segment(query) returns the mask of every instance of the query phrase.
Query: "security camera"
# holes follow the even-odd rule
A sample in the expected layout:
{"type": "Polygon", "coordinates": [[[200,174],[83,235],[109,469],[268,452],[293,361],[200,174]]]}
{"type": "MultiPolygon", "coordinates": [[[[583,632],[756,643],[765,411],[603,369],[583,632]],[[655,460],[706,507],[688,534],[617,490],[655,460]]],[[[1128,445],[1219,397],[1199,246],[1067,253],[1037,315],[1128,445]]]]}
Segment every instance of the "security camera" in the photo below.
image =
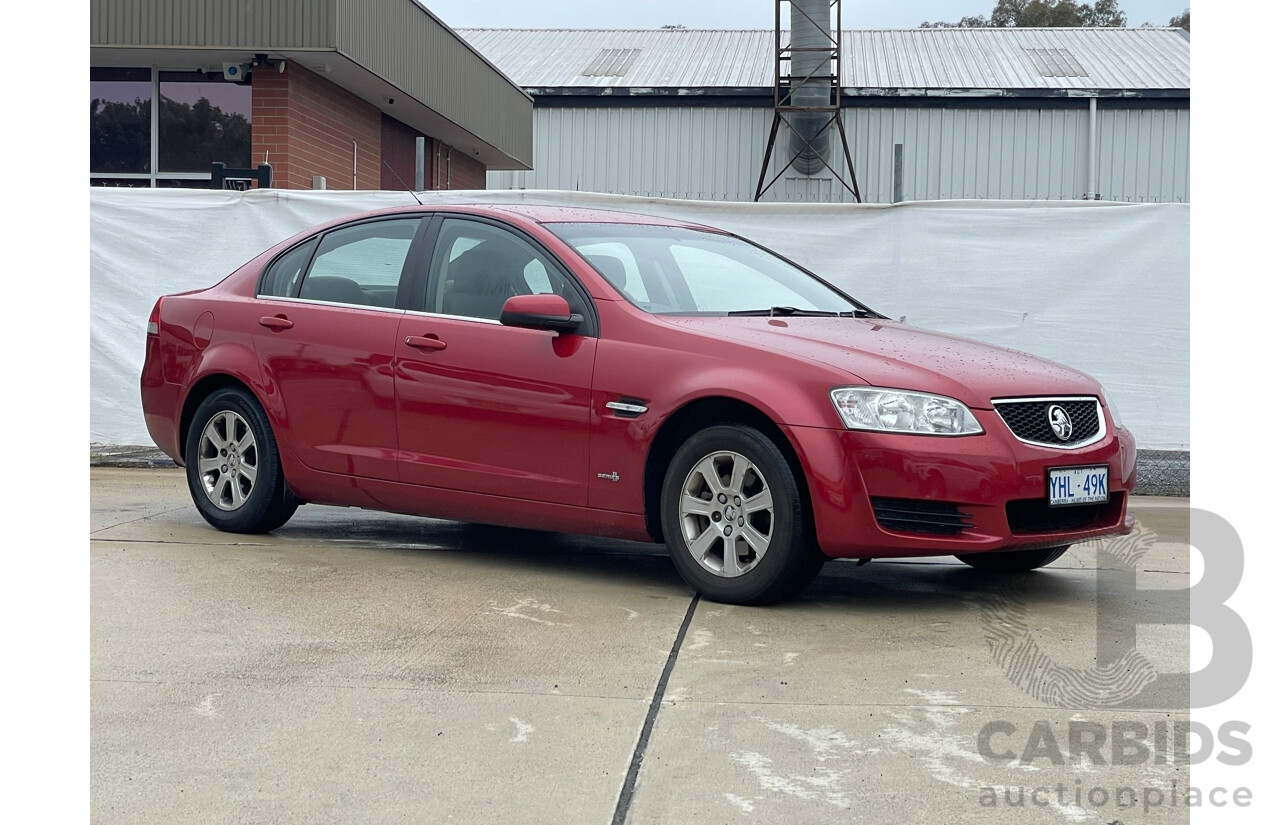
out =
{"type": "Polygon", "coordinates": [[[229,81],[243,81],[249,72],[249,68],[248,64],[234,63],[222,63],[222,70],[224,78],[229,81]]]}
{"type": "Polygon", "coordinates": [[[247,67],[251,71],[255,68],[264,66],[270,68],[275,68],[279,74],[283,74],[285,70],[285,60],[282,58],[275,60],[270,59],[266,53],[258,53],[247,67]]]}

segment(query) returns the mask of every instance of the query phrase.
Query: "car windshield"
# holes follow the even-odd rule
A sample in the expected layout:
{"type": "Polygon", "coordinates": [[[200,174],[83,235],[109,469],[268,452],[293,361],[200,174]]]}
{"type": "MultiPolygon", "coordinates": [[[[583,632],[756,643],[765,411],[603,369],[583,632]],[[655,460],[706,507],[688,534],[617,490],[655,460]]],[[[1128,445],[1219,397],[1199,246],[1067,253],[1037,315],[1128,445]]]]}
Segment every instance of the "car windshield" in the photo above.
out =
{"type": "Polygon", "coordinates": [[[715,232],[665,226],[600,223],[550,223],[547,228],[570,245],[633,304],[651,313],[670,315],[718,315],[741,314],[780,315],[865,315],[866,308],[794,265],[760,247],[733,236],[715,232]]]}

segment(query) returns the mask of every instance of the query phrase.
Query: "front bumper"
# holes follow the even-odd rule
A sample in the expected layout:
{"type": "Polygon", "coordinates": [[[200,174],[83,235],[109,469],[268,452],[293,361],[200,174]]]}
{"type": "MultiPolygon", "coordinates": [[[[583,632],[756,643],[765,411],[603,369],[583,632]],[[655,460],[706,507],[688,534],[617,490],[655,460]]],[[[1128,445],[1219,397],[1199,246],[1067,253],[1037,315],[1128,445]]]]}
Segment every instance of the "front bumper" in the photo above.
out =
{"type": "Polygon", "coordinates": [[[1078,451],[1037,447],[1018,441],[994,410],[973,410],[986,432],[982,435],[951,438],[800,427],[784,428],[797,449],[808,483],[818,542],[825,555],[836,558],[875,558],[944,555],[1057,546],[1130,531],[1135,521],[1126,508],[1135,479],[1136,447],[1130,431],[1115,428],[1107,415],[1108,435],[1098,442],[1078,451]],[[1046,507],[1049,468],[1106,464],[1109,468],[1110,501],[1088,509],[1046,507]],[[943,508],[952,506],[964,519],[944,517],[940,521],[962,523],[964,528],[931,532],[885,526],[885,500],[943,508]],[[873,499],[883,508],[878,519],[873,499]]]}

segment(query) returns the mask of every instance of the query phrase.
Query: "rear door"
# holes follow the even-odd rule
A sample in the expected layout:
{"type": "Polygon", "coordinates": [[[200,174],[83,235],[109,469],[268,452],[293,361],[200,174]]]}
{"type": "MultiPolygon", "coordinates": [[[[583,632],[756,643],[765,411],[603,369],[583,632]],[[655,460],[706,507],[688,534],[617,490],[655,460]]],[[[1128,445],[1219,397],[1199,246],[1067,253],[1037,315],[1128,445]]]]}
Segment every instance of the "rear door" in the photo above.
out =
{"type": "Polygon", "coordinates": [[[396,409],[392,363],[398,330],[417,263],[414,242],[421,236],[429,218],[415,216],[373,220],[336,228],[285,253],[267,268],[258,292],[262,315],[255,342],[267,381],[277,387],[285,413],[282,433],[301,461],[313,469],[346,475],[396,480],[397,476],[396,409]]]}
{"type": "Polygon", "coordinates": [[[453,217],[439,220],[425,293],[403,318],[396,344],[396,384],[402,480],[418,484],[521,499],[579,505],[587,505],[590,392],[596,347],[595,314],[585,291],[559,262],[531,238],[495,222],[453,217]],[[589,318],[579,334],[564,334],[502,326],[498,320],[503,302],[512,295],[549,292],[564,295],[574,310],[589,318]]]}

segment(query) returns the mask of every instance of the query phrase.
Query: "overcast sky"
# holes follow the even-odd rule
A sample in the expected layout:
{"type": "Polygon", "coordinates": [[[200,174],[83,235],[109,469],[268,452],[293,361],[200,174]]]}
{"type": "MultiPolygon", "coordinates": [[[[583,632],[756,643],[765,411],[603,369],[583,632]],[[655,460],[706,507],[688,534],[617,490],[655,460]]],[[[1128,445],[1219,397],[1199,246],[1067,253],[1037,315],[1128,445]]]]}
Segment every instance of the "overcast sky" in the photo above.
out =
{"type": "MultiPolygon", "coordinates": [[[[692,28],[730,28],[773,29],[774,20],[774,0],[565,0],[419,0],[453,28],[490,27],[539,28],[653,28],[677,24],[692,28]]],[[[914,28],[924,21],[954,21],[965,15],[989,15],[996,0],[843,0],[844,28],[914,28]]],[[[1189,6],[1189,0],[1120,0],[1119,5],[1126,13],[1131,27],[1147,22],[1162,26],[1189,6]]]]}

